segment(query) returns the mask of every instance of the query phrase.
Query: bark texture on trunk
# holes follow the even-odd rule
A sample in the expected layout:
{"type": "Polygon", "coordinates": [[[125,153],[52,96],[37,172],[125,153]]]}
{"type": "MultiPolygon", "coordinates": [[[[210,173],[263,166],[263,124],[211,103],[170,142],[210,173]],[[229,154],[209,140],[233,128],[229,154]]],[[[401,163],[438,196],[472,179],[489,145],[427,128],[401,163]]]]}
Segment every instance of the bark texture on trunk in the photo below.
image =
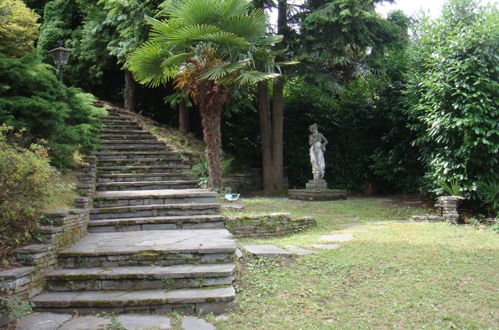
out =
{"type": "Polygon", "coordinates": [[[222,155],[221,144],[221,116],[223,108],[221,107],[215,108],[203,107],[199,109],[203,127],[203,139],[205,143],[205,155],[208,162],[208,170],[210,178],[210,187],[217,188],[221,187],[222,181],[222,176],[220,164],[222,155]]]}
{"type": "Polygon", "coordinates": [[[136,84],[133,78],[132,74],[129,70],[125,70],[125,85],[124,106],[125,110],[135,112],[136,98],[136,84]]]}
{"type": "Polygon", "coordinates": [[[179,128],[180,132],[185,134],[189,133],[190,127],[189,113],[187,105],[185,101],[180,101],[179,106],[179,128]]]}
{"type": "Polygon", "coordinates": [[[283,81],[281,77],[274,82],[273,88],[272,111],[272,156],[273,180],[274,190],[282,190],[284,177],[283,168],[283,102],[283,81]]]}
{"type": "Polygon", "coordinates": [[[258,82],[258,108],[260,128],[261,133],[262,155],[263,186],[264,192],[268,194],[275,192],[273,181],[272,151],[272,128],[270,108],[269,100],[268,85],[266,81],[258,82]]]}

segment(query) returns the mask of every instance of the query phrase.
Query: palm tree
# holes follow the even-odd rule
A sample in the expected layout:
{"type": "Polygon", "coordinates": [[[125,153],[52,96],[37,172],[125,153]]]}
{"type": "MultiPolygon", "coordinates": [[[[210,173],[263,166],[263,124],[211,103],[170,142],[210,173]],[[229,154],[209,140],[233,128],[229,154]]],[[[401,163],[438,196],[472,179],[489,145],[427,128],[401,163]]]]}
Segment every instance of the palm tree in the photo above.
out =
{"type": "Polygon", "coordinates": [[[256,70],[252,54],[257,50],[264,49],[283,38],[266,36],[266,17],[261,9],[252,9],[250,2],[245,0],[175,0],[165,2],[163,10],[167,19],[163,21],[149,19],[151,26],[150,39],[139,47],[128,59],[128,66],[139,83],[155,87],[173,80],[176,88],[184,90],[199,108],[203,127],[203,138],[206,146],[205,153],[209,165],[210,185],[214,188],[221,187],[221,172],[220,168],[221,150],[221,133],[220,126],[223,107],[231,100],[231,84],[247,85],[274,78],[280,75],[272,72],[261,72],[256,70]]]}

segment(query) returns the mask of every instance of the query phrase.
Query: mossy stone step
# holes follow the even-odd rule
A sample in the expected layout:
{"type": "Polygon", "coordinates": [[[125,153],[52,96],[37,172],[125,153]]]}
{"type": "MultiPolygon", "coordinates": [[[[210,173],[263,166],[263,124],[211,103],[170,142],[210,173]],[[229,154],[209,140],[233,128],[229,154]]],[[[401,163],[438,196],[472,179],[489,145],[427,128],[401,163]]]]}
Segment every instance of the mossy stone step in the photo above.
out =
{"type": "Polygon", "coordinates": [[[190,216],[175,216],[149,217],[114,219],[91,220],[88,225],[88,232],[107,232],[130,231],[153,230],[164,230],[187,229],[225,229],[225,217],[220,215],[192,215],[190,216]]]}
{"type": "Polygon", "coordinates": [[[103,183],[128,182],[132,182],[159,181],[173,181],[184,180],[187,178],[186,174],[178,173],[151,172],[150,172],[146,173],[121,173],[107,174],[99,173],[97,180],[98,184],[103,183]]]}
{"type": "Polygon", "coordinates": [[[77,311],[81,314],[86,314],[100,311],[105,312],[120,313],[130,311],[138,312],[161,313],[179,312],[188,314],[211,313],[219,314],[234,306],[235,289],[231,286],[216,288],[190,289],[170,290],[172,291],[159,290],[113,291],[66,292],[50,292],[42,294],[34,298],[35,310],[40,311],[48,310],[61,313],[77,311]]]}
{"type": "Polygon", "coordinates": [[[135,190],[152,190],[175,189],[187,189],[196,188],[197,184],[197,180],[180,180],[164,181],[157,180],[153,181],[145,181],[123,182],[114,182],[96,183],[96,191],[112,191],[135,190]]]}
{"type": "Polygon", "coordinates": [[[198,264],[231,263],[236,249],[236,245],[229,232],[224,229],[199,229],[197,230],[166,230],[134,232],[124,232],[90,233],[72,246],[58,253],[59,265],[63,268],[84,268],[130,266],[164,266],[186,264],[198,264]]]}
{"type": "Polygon", "coordinates": [[[149,190],[107,191],[97,192],[93,199],[94,208],[125,206],[173,204],[178,203],[215,203],[217,194],[206,189],[180,189],[176,190],[170,189],[159,189],[157,190],[149,190]]]}
{"type": "Polygon", "coordinates": [[[155,173],[160,171],[164,173],[183,173],[190,168],[188,165],[180,164],[171,164],[169,165],[155,165],[143,166],[139,165],[119,166],[102,166],[98,167],[98,174],[132,173],[150,173],[155,172],[155,173]]]}
{"type": "Polygon", "coordinates": [[[146,133],[138,134],[131,134],[123,133],[121,134],[101,134],[100,137],[102,143],[112,143],[118,140],[131,141],[158,141],[155,137],[150,134],[146,133]]]}
{"type": "Polygon", "coordinates": [[[177,289],[225,285],[231,284],[234,278],[236,268],[234,264],[207,264],[205,265],[184,265],[166,266],[162,267],[158,266],[138,266],[103,268],[92,268],[64,269],[51,272],[46,277],[49,291],[71,291],[120,290],[177,289]]]}
{"type": "Polygon", "coordinates": [[[159,151],[171,151],[165,144],[157,142],[159,143],[146,144],[136,145],[128,143],[129,144],[116,144],[104,146],[101,145],[98,150],[98,152],[123,152],[134,151],[138,152],[159,151]]]}
{"type": "Polygon", "coordinates": [[[178,203],[174,204],[146,205],[97,208],[92,209],[90,217],[91,220],[107,219],[130,218],[145,217],[168,216],[206,215],[218,214],[220,208],[220,204],[214,203],[178,203]]]}
{"type": "Polygon", "coordinates": [[[140,158],[150,158],[173,159],[181,159],[180,154],[172,151],[153,150],[154,151],[133,151],[129,152],[113,151],[100,151],[95,154],[98,160],[105,160],[107,159],[112,160],[116,160],[140,158]]]}
{"type": "Polygon", "coordinates": [[[104,160],[98,159],[98,167],[117,166],[150,166],[171,165],[184,165],[183,160],[179,159],[172,159],[150,158],[138,158],[132,159],[125,158],[123,159],[108,159],[104,160]]]}

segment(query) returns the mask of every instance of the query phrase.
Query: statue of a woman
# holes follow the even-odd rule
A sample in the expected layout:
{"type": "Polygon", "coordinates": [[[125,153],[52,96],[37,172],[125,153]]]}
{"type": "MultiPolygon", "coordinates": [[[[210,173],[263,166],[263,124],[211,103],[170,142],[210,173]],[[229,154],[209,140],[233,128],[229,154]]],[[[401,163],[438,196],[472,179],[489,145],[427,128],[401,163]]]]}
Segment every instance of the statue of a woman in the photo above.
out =
{"type": "Polygon", "coordinates": [[[311,134],[309,135],[310,155],[310,159],[312,167],[312,171],[314,179],[314,181],[322,180],[324,176],[325,170],[324,152],[328,143],[327,139],[320,133],[318,131],[317,124],[314,124],[309,127],[311,134]]]}

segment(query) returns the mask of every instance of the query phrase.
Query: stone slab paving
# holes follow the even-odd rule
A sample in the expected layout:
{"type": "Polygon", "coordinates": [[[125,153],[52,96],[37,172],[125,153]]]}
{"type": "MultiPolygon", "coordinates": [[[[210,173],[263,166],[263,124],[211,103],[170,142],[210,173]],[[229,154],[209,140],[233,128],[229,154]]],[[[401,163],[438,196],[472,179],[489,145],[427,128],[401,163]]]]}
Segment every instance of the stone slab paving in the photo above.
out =
{"type": "Polygon", "coordinates": [[[42,313],[35,313],[27,316],[21,319],[16,326],[16,330],[49,330],[58,329],[64,323],[68,321],[73,317],[69,314],[42,313]]]}
{"type": "Polygon", "coordinates": [[[165,316],[159,315],[152,315],[130,314],[119,315],[115,320],[128,330],[151,329],[171,329],[171,322],[170,318],[165,316]]]}
{"type": "MultiPolygon", "coordinates": [[[[58,329],[61,330],[94,330],[101,329],[111,324],[112,321],[110,319],[101,317],[93,316],[83,316],[71,320],[65,323],[58,329]]],[[[32,330],[37,330],[36,328],[32,330]]]]}
{"type": "Polygon", "coordinates": [[[215,330],[216,328],[215,326],[202,319],[195,317],[189,316],[182,318],[182,322],[181,327],[185,330],[215,330]]]}
{"type": "Polygon", "coordinates": [[[243,245],[242,248],[252,255],[260,257],[291,257],[292,255],[291,253],[274,245],[243,245]]]}
{"type": "Polygon", "coordinates": [[[324,235],[320,236],[320,240],[322,241],[331,242],[344,242],[349,241],[353,239],[353,235],[351,234],[333,234],[331,235],[324,235]]]}
{"type": "Polygon", "coordinates": [[[288,245],[284,247],[290,252],[299,256],[309,255],[312,254],[316,253],[316,251],[314,251],[306,249],[296,246],[290,245],[288,245]]]}
{"type": "Polygon", "coordinates": [[[123,232],[91,233],[69,248],[61,252],[60,255],[69,255],[74,254],[94,256],[112,254],[125,254],[136,253],[142,251],[164,251],[170,253],[194,252],[217,253],[232,253],[236,250],[236,245],[229,232],[224,229],[208,229],[204,230],[173,230],[141,231],[139,236],[136,232],[123,232]]]}
{"type": "Polygon", "coordinates": [[[390,227],[391,226],[383,225],[374,225],[376,226],[371,226],[368,228],[373,229],[385,229],[390,227]]]}
{"type": "Polygon", "coordinates": [[[337,249],[342,245],[338,244],[311,244],[313,245],[309,245],[314,248],[321,249],[332,250],[337,249]]]}

